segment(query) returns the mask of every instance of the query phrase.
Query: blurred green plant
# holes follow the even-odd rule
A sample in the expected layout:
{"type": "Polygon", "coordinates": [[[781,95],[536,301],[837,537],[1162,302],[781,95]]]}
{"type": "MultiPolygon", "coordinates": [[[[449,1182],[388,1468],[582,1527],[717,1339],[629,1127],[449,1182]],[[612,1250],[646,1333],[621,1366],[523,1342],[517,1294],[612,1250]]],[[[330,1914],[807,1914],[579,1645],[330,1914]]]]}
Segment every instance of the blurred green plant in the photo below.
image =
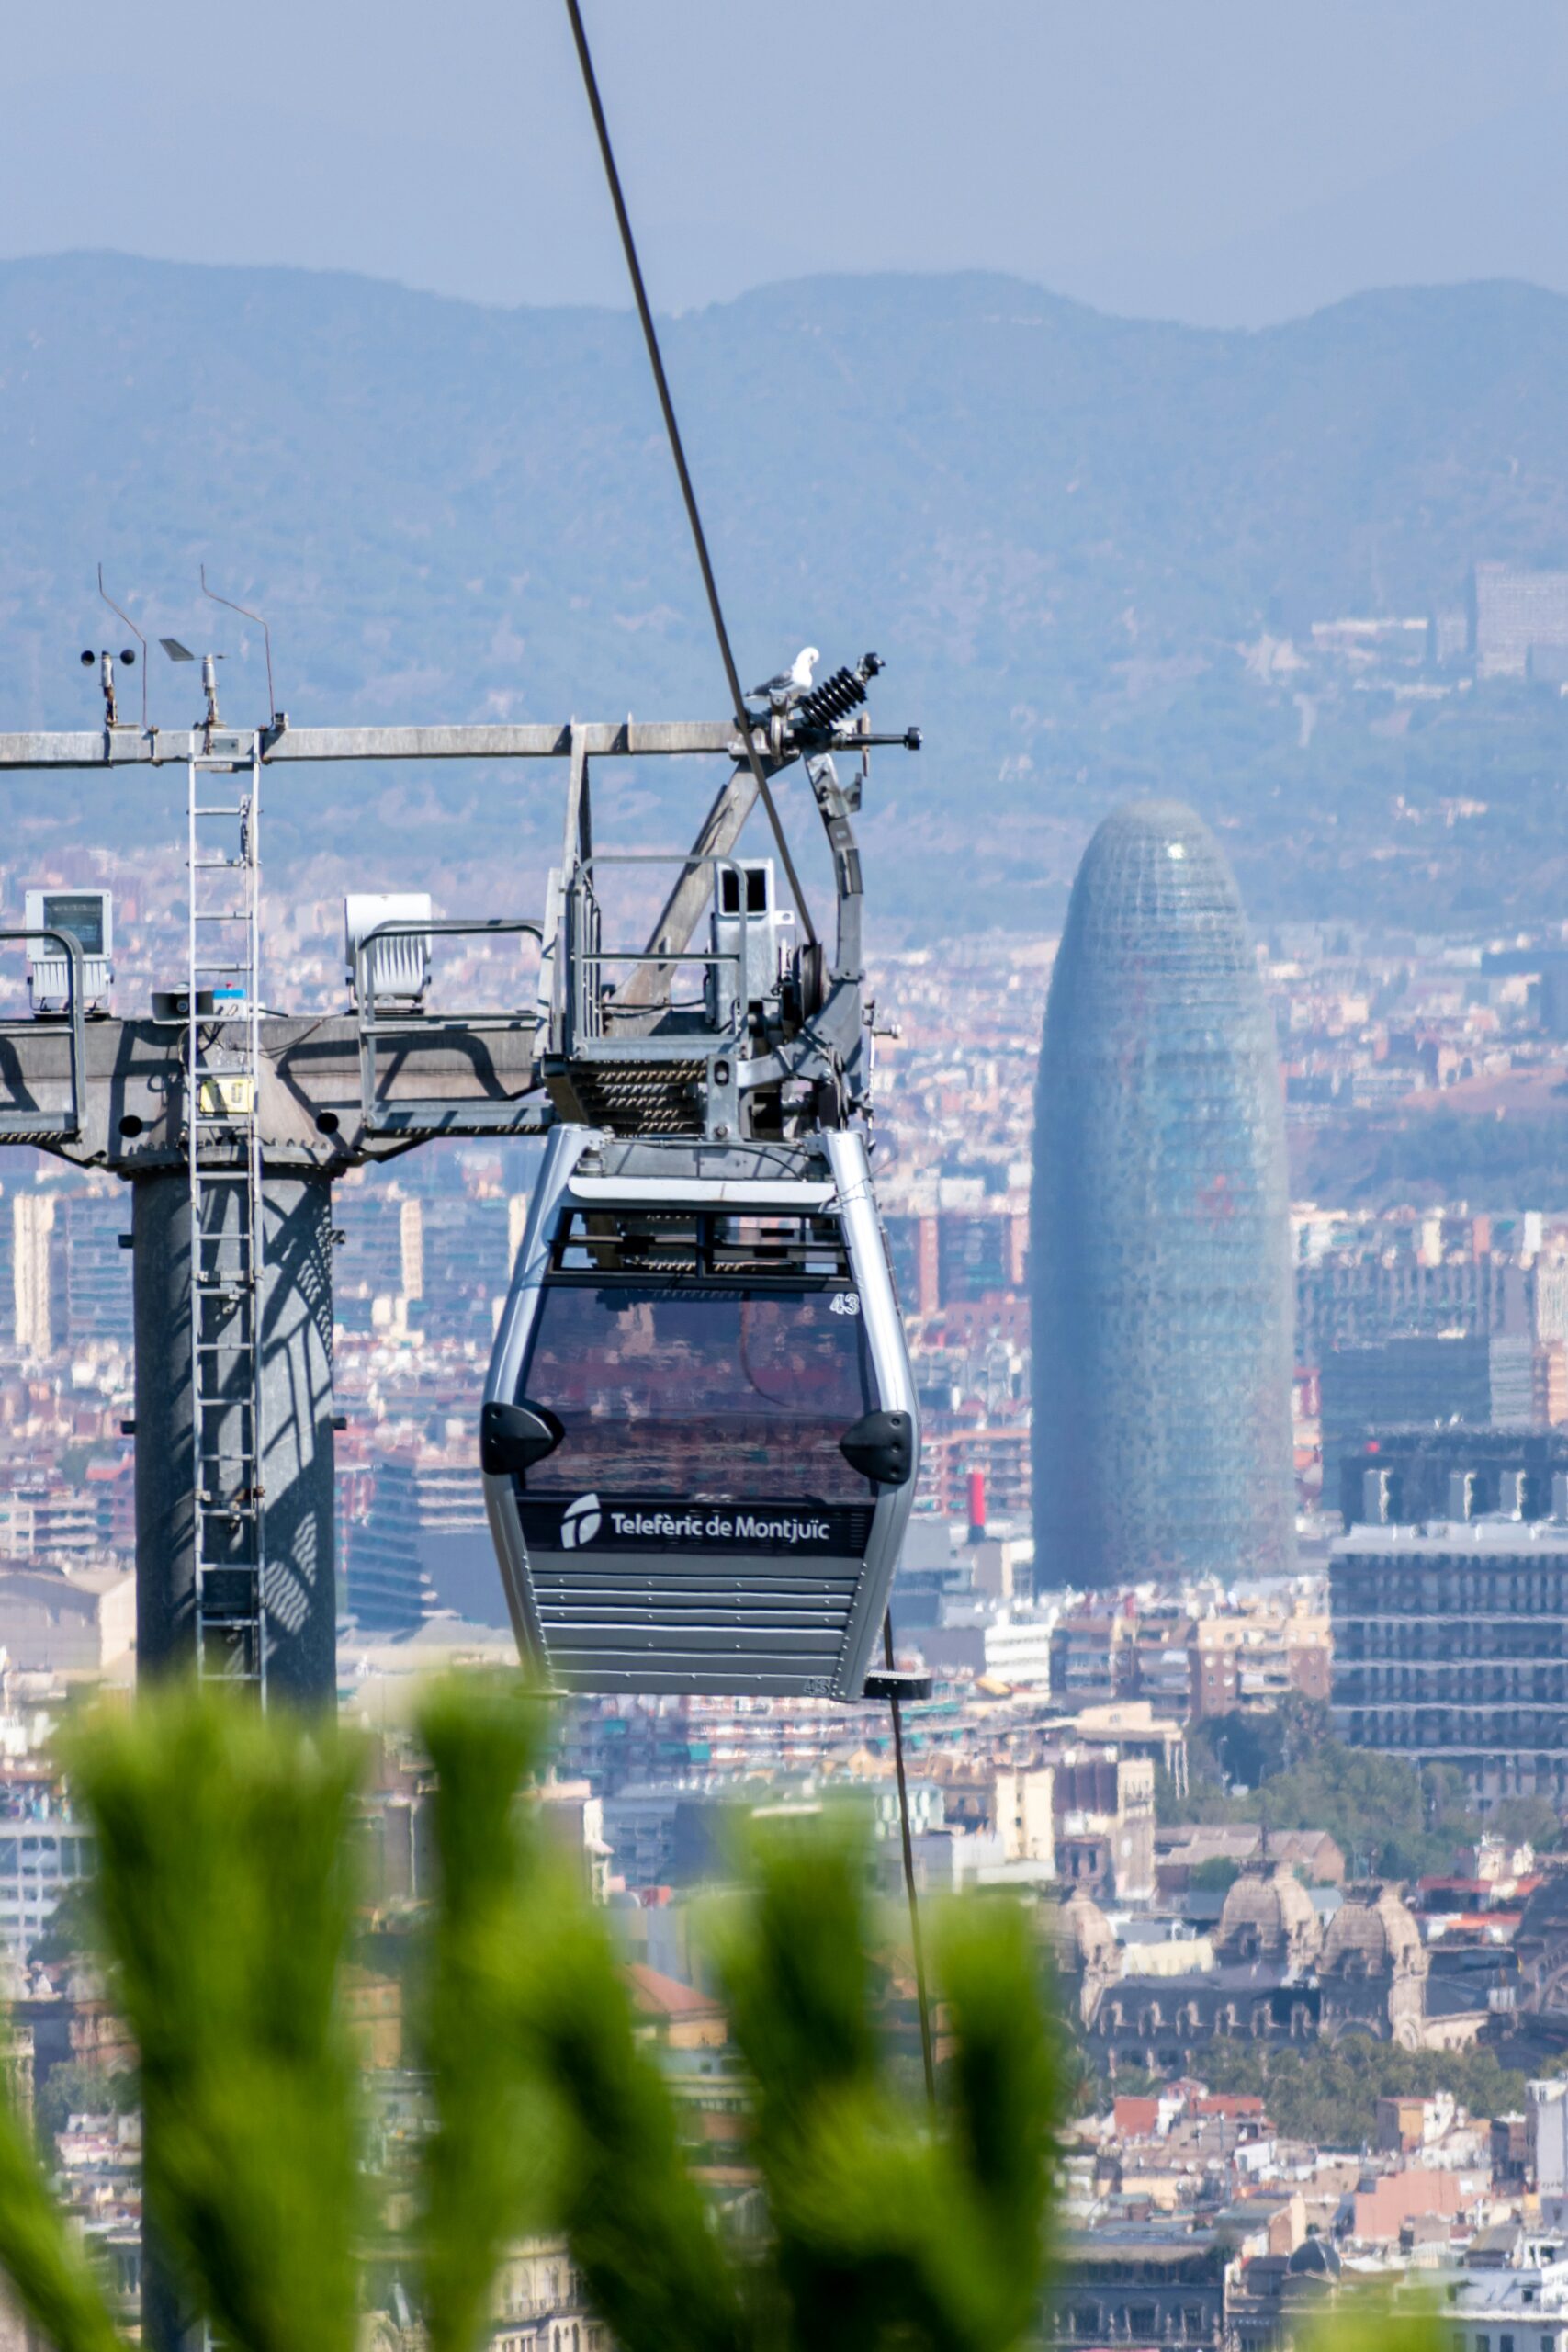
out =
{"type": "Polygon", "coordinates": [[[0,2266],[30,2322],[56,2352],[123,2352],[98,2283],[68,2233],[42,2177],[25,2127],[14,2113],[0,2106],[0,2266]]]}
{"type": "Polygon", "coordinates": [[[1416,2281],[1414,2291],[1403,2283],[1385,2279],[1364,2279],[1322,2294],[1315,2310],[1308,2305],[1294,2314],[1294,2337],[1299,2352],[1453,2352],[1462,2335],[1445,2321],[1436,2290],[1416,2281]]]}
{"type": "MultiPolygon", "coordinates": [[[[906,2091],[878,2020],[883,1922],[870,1897],[866,1851],[847,1821],[771,1821],[750,1838],[744,1889],[714,1908],[712,1951],[751,2093],[751,2153],[765,2219],[742,2243],[726,2240],[680,2150],[680,2109],[575,1859],[554,1844],[528,1792],[545,1756],[546,1711],[517,1679],[461,1679],[432,1694],[420,1724],[434,1773],[438,1894],[425,1923],[415,1976],[415,2048],[430,2089],[430,2127],[418,2144],[409,2252],[432,2352],[473,2352],[488,2328],[501,2260],[522,2234],[563,2231],[593,2306],[628,2352],[1009,2352],[1034,2330],[1045,2267],[1054,2139],[1072,2067],[1052,2027],[1026,1915],[1008,1900],[952,1904],[934,1923],[942,2064],[935,2114],[906,2091]]],[[[100,1841],[96,1914],[111,1985],[141,2051],[147,2211],[193,2310],[239,2352],[354,2352],[360,2262],[377,2228],[341,1990],[355,1918],[353,1822],[363,1750],[322,1725],[172,1688],[74,1735],[67,1763],[100,1841]]],[[[54,2352],[112,2352],[117,2332],[15,2118],[0,2115],[0,2267],[54,2352]]]]}
{"type": "Polygon", "coordinates": [[[219,2335],[247,2352],[339,2352],[353,2340],[357,2305],[355,2246],[364,2221],[353,2057],[336,1991],[355,1903],[349,1837],[359,1749],[285,1712],[270,1717],[179,1687],[83,1728],[69,1745],[66,1763],[98,1834],[97,1910],[116,2000],[139,2050],[143,2116],[144,2199],[173,2264],[219,2335]]]}
{"type": "Polygon", "coordinates": [[[751,1889],[729,1908],[716,1944],[737,2041],[756,2086],[755,2150],[771,2207],[777,2269],[798,2343],[844,2349],[878,2344],[1008,2346],[1029,2332],[1039,2312],[1055,2131],[1062,2117],[1069,2063],[1048,2018],[1029,1919],[1009,1901],[953,1903],[937,1909],[932,1946],[946,2052],[937,2116],[893,2088],[872,2004],[870,1956],[875,1931],[867,1904],[865,1852],[849,1820],[818,1830],[786,1819],[761,1825],[752,1842],[751,1889]]]}
{"type": "Polygon", "coordinates": [[[544,1759],[547,1723],[544,1708],[511,1679],[470,1678],[437,1686],[423,1708],[421,1729],[436,1776],[434,1834],[441,1893],[428,1923],[416,2019],[418,2046],[431,2084],[435,2130],[423,2149],[423,2310],[432,2352],[470,2352],[484,2330],[496,2268],[508,2239],[543,2211],[542,2143],[537,2105],[518,2046],[509,1962],[537,1875],[538,1827],[522,1795],[544,1759]]]}

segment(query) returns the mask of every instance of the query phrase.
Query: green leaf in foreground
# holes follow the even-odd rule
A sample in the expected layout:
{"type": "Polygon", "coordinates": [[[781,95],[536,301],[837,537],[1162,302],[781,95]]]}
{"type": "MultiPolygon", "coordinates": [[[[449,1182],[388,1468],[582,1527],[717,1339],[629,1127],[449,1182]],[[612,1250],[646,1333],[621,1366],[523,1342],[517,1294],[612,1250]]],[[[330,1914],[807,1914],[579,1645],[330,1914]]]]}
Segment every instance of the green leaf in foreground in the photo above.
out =
{"type": "Polygon", "coordinates": [[[14,2112],[0,2107],[0,2267],[36,2328],[55,2352],[124,2352],[103,2294],[70,2235],[66,2224],[43,2179],[28,2134],[14,2112]]]}
{"type": "Polygon", "coordinates": [[[354,2065],[337,1994],[354,1913],[350,1818],[361,1751],[329,1724],[229,1703],[185,1684],[141,1695],[130,1715],[98,1717],[70,1741],[66,1762],[98,1833],[98,1906],[118,2001],[140,2049],[147,2211],[196,2304],[234,2352],[352,2352],[356,2328],[355,2247],[363,2220],[354,2065]]]}

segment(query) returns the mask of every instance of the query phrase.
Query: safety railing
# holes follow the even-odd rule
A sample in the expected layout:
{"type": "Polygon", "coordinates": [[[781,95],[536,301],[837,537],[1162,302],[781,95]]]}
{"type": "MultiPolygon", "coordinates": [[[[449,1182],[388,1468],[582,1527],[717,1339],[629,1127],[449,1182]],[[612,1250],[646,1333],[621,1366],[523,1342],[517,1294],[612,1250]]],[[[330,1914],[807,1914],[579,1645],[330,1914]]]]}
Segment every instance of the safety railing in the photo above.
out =
{"type": "MultiPolygon", "coordinates": [[[[0,929],[0,944],[44,940],[58,943],[63,951],[69,977],[68,1003],[61,1034],[67,1039],[69,1097],[63,1111],[11,1102],[0,1108],[0,1139],[74,1138],[81,1135],[85,1071],[85,956],[79,941],[73,934],[43,924],[18,929],[0,929]]],[[[62,1017],[31,1014],[0,1018],[0,1103],[7,1092],[14,1097],[19,1091],[19,1074],[5,1052],[3,1040],[12,1035],[37,1036],[40,1029],[54,1025],[62,1017]]]]}
{"type": "Polygon", "coordinates": [[[534,919],[397,920],[378,925],[355,943],[354,980],[358,1028],[361,1120],[367,1135],[437,1135],[449,1127],[464,1134],[516,1132],[526,1122],[526,1098],[537,1090],[532,1068],[528,1084],[514,1093],[498,1088],[486,1093],[484,1072],[472,1061],[478,1093],[389,1096],[381,1091],[383,1047],[400,1046],[421,1058],[448,1033],[468,1051],[474,1036],[541,1025],[537,1006],[473,1012],[426,1012],[404,1003],[394,1012],[382,1012],[377,1002],[377,964],[385,959],[398,979],[397,956],[382,959],[377,954],[378,943],[457,937],[532,937],[544,945],[544,925],[534,919]]]}
{"type": "Polygon", "coordinates": [[[643,854],[604,854],[583,859],[574,872],[567,896],[567,1035],[561,1040],[566,1057],[663,1060],[736,1051],[745,1035],[748,921],[743,869],[731,857],[643,854]],[[740,877],[738,894],[736,948],[720,950],[637,950],[604,947],[602,941],[603,912],[592,880],[602,867],[672,865],[728,870],[740,877]],[[671,976],[670,994],[622,1003],[604,981],[611,967],[659,967],[671,976]],[[696,967],[704,974],[703,994],[682,1006],[672,996],[673,976],[681,967],[696,967]],[[733,988],[708,987],[708,975],[728,969],[733,988]]]}

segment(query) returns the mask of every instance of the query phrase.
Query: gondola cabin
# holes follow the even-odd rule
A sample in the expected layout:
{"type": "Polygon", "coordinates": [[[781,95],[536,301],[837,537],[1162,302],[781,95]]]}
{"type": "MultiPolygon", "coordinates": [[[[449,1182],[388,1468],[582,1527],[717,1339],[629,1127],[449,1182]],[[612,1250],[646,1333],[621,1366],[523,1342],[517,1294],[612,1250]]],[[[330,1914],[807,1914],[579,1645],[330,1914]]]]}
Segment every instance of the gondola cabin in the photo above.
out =
{"type": "Polygon", "coordinates": [[[860,1132],[843,1128],[792,1144],[732,1148],[617,1138],[578,1125],[552,1133],[494,1351],[481,1426],[481,1461],[491,1524],[519,1645],[554,1686],[576,1691],[861,1695],[913,1497],[919,1427],[911,1374],[860,1132]]]}

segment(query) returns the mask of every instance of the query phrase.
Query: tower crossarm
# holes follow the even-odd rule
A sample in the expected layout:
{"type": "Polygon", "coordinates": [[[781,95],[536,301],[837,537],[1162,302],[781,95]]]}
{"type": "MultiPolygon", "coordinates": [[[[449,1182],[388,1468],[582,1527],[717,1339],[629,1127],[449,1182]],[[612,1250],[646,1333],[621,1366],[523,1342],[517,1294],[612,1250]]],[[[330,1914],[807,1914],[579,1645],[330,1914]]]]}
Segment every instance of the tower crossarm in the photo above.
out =
{"type": "MultiPolygon", "coordinates": [[[[0,772],[186,763],[195,757],[249,761],[257,747],[264,765],[393,761],[570,759],[575,737],[581,756],[594,758],[718,756],[743,763],[748,752],[734,720],[643,720],[319,728],[291,726],[282,716],[278,723],[259,729],[222,728],[167,729],[118,725],[90,730],[0,732],[0,772]]],[[[774,712],[752,729],[752,744],[765,771],[771,774],[809,751],[892,746],[919,749],[918,730],[873,734],[859,718],[801,732],[788,712],[774,712]]]]}
{"type": "MultiPolygon", "coordinates": [[[[262,1016],[256,1127],[267,1168],[330,1173],[406,1148],[411,1140],[538,1133],[550,1115],[536,1085],[536,1026],[531,1012],[513,1017],[492,1016],[482,1027],[429,1023],[428,1035],[402,1034],[381,1075],[375,1122],[365,1120],[361,1083],[361,1026],[355,1017],[262,1016]],[[420,1125],[412,1127],[399,1118],[399,1098],[419,1106],[420,1125]]],[[[0,1108],[38,1108],[38,1128],[28,1139],[73,1164],[109,1169],[125,1178],[181,1167],[186,1035],[184,1023],[105,1019],[85,1023],[85,1078],[79,1095],[79,1132],[62,1135],[55,1105],[70,1085],[59,1024],[15,1024],[0,1040],[0,1108]]]]}
{"type": "MultiPolygon", "coordinates": [[[[341,728],[172,729],[117,726],[92,730],[0,732],[0,770],[87,769],[113,765],[184,763],[201,757],[248,759],[258,743],[264,764],[434,760],[568,759],[571,751],[572,725],[547,723],[341,728]]],[[[614,757],[719,755],[744,759],[745,748],[734,721],[642,721],[628,719],[577,725],[576,735],[589,756],[614,757]]],[[[795,752],[771,739],[778,730],[771,722],[758,726],[754,740],[765,763],[775,764],[795,752]]]]}

